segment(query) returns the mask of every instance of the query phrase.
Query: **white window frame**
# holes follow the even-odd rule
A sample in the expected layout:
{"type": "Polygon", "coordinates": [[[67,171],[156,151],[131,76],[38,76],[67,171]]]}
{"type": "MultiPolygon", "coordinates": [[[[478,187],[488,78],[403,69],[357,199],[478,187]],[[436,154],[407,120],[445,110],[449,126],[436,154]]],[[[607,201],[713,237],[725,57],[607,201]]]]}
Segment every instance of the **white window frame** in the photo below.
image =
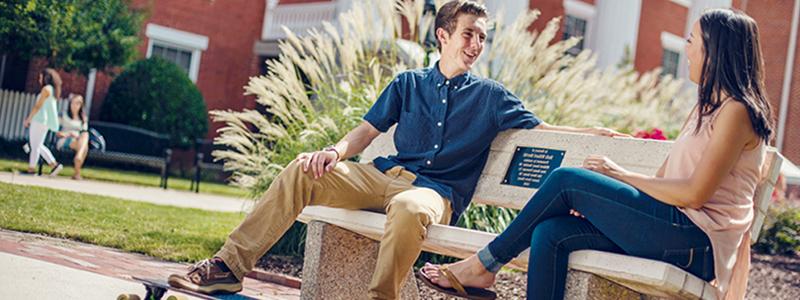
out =
{"type": "Polygon", "coordinates": [[[589,49],[594,50],[593,43],[593,35],[594,21],[596,14],[596,10],[595,6],[578,0],[564,0],[563,3],[565,14],[580,19],[586,20],[586,29],[583,38],[583,49],[589,49]]]}
{"type": "MultiPolygon", "coordinates": [[[[678,61],[677,72],[676,77],[682,76],[681,67],[682,66],[680,62],[685,58],[685,50],[686,40],[679,36],[668,32],[662,31],[660,35],[662,49],[673,51],[679,54],[678,61]]],[[[663,57],[662,59],[662,65],[663,63],[663,57]]]]}
{"type": "Polygon", "coordinates": [[[150,58],[152,54],[153,46],[158,45],[188,51],[192,53],[189,72],[188,75],[192,82],[196,82],[198,77],[201,57],[202,52],[208,48],[209,37],[172,28],[151,23],[148,22],[145,35],[148,39],[146,58],[150,58]]]}
{"type": "Polygon", "coordinates": [[[670,1],[682,6],[689,8],[692,4],[692,0],[670,0],[670,1]]]}

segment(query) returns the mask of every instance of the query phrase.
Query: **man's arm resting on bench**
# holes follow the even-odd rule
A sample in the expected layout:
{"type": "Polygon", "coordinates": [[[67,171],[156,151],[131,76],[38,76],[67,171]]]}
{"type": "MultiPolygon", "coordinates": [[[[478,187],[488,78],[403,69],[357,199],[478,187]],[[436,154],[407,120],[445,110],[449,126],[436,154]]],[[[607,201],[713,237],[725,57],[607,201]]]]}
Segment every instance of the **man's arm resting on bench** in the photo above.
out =
{"type": "Polygon", "coordinates": [[[630,135],[618,132],[612,129],[601,127],[585,128],[581,128],[569,126],[554,125],[542,122],[533,129],[536,129],[551,131],[556,131],[578,133],[592,134],[594,135],[614,137],[616,136],[623,137],[631,137],[630,135]]]}

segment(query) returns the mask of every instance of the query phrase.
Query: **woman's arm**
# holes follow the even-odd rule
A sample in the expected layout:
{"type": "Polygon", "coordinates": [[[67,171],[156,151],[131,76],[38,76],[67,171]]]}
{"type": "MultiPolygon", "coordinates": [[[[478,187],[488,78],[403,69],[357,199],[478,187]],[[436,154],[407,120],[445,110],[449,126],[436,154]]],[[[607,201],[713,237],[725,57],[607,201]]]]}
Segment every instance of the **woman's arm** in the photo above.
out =
{"type": "Polygon", "coordinates": [[[732,104],[721,106],[719,114],[712,124],[713,128],[711,139],[692,175],[688,178],[678,179],[667,179],[642,175],[625,170],[618,166],[607,158],[599,156],[590,156],[584,163],[585,167],[610,176],[625,182],[661,201],[671,205],[696,209],[702,207],[716,191],[724,178],[734,167],[744,149],[759,142],[750,122],[745,105],[731,100],[732,104]]]}
{"type": "Polygon", "coordinates": [[[41,91],[38,99],[34,106],[29,113],[27,117],[24,121],[24,127],[28,127],[30,124],[34,115],[36,115],[43,105],[46,98],[47,99],[50,95],[50,94],[49,90],[44,87],[43,87],[41,91]]]}

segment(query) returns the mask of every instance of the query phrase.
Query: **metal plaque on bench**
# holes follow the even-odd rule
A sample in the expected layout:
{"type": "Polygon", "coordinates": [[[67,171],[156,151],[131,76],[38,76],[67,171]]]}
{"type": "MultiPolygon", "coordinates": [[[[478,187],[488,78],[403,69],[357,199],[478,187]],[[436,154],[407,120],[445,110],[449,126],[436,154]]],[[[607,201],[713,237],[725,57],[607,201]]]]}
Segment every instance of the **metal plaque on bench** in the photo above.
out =
{"type": "Polygon", "coordinates": [[[551,172],[560,166],[566,151],[543,148],[531,147],[517,147],[509,165],[502,184],[511,185],[528,188],[538,188],[541,184],[551,172]]]}

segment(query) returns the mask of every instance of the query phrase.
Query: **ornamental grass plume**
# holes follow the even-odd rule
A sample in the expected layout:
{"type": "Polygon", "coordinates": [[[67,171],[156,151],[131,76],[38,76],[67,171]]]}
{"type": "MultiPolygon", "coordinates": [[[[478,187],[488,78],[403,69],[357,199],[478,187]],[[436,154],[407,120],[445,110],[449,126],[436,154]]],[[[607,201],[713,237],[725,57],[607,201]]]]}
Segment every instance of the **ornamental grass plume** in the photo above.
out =
{"type": "MultiPolygon", "coordinates": [[[[278,59],[267,62],[268,74],[251,77],[244,89],[246,95],[253,95],[266,114],[246,109],[242,111],[220,110],[210,112],[214,121],[225,123],[214,142],[228,148],[212,152],[215,159],[223,161],[226,170],[232,172],[231,183],[250,189],[254,197],[265,191],[273,179],[298,153],[316,150],[335,142],[357,125],[383,89],[397,73],[429,64],[427,53],[435,52],[435,48],[425,48],[423,40],[434,17],[423,14],[424,1],[401,0],[394,5],[378,5],[377,1],[354,1],[351,9],[340,14],[336,24],[323,22],[321,29],[313,29],[300,35],[284,28],[288,38],[280,42],[281,53],[278,59]],[[412,40],[400,39],[405,32],[412,40]]],[[[636,128],[649,128],[657,126],[669,132],[679,127],[694,101],[690,92],[682,92],[683,81],[661,75],[659,68],[641,75],[629,67],[621,69],[597,69],[595,56],[587,49],[572,57],[565,51],[575,45],[579,39],[555,41],[560,19],[549,20],[542,32],[530,32],[527,27],[539,17],[538,10],[522,14],[508,26],[496,25],[490,34],[494,37],[472,72],[498,81],[521,98],[527,107],[548,123],[578,126],[605,126],[629,132],[636,128]]],[[[515,216],[515,212],[478,206],[470,209],[461,222],[464,226],[498,232],[515,216]]]]}

